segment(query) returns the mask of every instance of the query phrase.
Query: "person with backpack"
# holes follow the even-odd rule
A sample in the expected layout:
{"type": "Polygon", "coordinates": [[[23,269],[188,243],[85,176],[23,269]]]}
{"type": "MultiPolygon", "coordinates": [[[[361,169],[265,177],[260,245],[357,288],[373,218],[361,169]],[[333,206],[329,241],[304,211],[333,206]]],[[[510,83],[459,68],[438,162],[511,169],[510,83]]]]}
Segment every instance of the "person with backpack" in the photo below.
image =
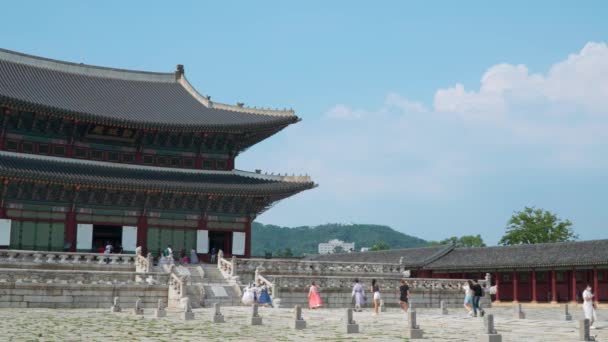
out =
{"type": "Polygon", "coordinates": [[[473,283],[472,289],[474,293],[472,304],[473,308],[473,314],[476,318],[477,316],[477,312],[479,311],[481,317],[485,316],[485,311],[481,308],[480,304],[480,300],[484,295],[484,291],[482,287],[478,282],[478,280],[474,280],[474,285],[473,283]]]}

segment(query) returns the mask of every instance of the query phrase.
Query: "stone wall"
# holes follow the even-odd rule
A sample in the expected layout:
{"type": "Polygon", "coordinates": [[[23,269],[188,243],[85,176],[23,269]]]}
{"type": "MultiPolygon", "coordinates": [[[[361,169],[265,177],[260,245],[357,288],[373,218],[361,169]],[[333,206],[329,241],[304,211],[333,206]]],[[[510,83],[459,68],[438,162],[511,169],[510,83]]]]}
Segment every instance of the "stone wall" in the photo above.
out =
{"type": "Polygon", "coordinates": [[[159,298],[167,302],[168,290],[168,285],[144,285],[122,284],[117,285],[99,284],[51,284],[29,283],[0,283],[0,308],[110,308],[114,297],[119,295],[122,308],[127,309],[134,307],[135,301],[140,298],[145,308],[156,308],[159,298]]]}
{"type": "MultiPolygon", "coordinates": [[[[297,304],[308,307],[308,289],[313,280],[321,289],[320,294],[325,307],[336,308],[342,308],[354,305],[352,294],[353,277],[310,277],[268,276],[275,287],[273,297],[280,298],[280,307],[292,307],[297,304]]],[[[462,308],[464,299],[463,280],[445,279],[429,279],[413,278],[407,280],[411,290],[410,302],[413,307],[426,308],[439,308],[441,301],[445,301],[448,307],[457,308],[462,308]]],[[[382,297],[387,307],[399,307],[398,287],[400,278],[392,277],[374,278],[379,282],[382,297]]],[[[359,277],[368,299],[368,306],[372,306],[372,294],[370,290],[372,278],[359,277]]],[[[488,294],[487,295],[482,298],[481,305],[487,307],[491,306],[488,294]]],[[[485,280],[479,283],[485,286],[485,280]]]]}

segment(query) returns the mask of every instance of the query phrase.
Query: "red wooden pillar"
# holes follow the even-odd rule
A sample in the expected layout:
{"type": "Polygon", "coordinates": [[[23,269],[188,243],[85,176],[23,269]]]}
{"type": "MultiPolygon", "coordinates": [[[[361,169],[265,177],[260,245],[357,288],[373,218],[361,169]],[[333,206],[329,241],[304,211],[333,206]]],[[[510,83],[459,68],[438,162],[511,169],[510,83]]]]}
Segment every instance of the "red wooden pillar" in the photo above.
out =
{"type": "Polygon", "coordinates": [[[557,303],[556,283],[556,274],[555,270],[551,270],[551,293],[552,297],[551,299],[551,303],[557,303]]]}
{"type": "Polygon", "coordinates": [[[594,268],[593,271],[593,293],[595,294],[594,298],[594,302],[599,303],[599,286],[597,268],[594,268]]]}
{"type": "Polygon", "coordinates": [[[142,248],[142,253],[143,255],[147,255],[148,251],[147,250],[147,218],[143,212],[139,217],[138,219],[137,226],[137,246],[141,246],[142,248]]]}
{"type": "Polygon", "coordinates": [[[495,276],[495,281],[496,291],[495,298],[495,302],[500,302],[500,273],[496,272],[494,276],[495,276]]]}
{"type": "Polygon", "coordinates": [[[517,271],[514,271],[513,274],[513,302],[518,302],[518,282],[517,271]]]}
{"type": "Polygon", "coordinates": [[[536,282],[537,282],[535,269],[533,269],[532,272],[532,302],[535,303],[537,302],[537,286],[536,282]]]}
{"type": "Polygon", "coordinates": [[[76,250],[77,236],[77,231],[76,214],[73,208],[66,214],[64,243],[69,246],[68,251],[73,252],[76,250]]]}
{"type": "Polygon", "coordinates": [[[572,302],[576,302],[576,271],[574,268],[571,272],[571,296],[570,301],[572,302]]]}
{"type": "Polygon", "coordinates": [[[245,257],[247,258],[251,257],[251,219],[248,219],[246,224],[245,231],[245,257]]]}

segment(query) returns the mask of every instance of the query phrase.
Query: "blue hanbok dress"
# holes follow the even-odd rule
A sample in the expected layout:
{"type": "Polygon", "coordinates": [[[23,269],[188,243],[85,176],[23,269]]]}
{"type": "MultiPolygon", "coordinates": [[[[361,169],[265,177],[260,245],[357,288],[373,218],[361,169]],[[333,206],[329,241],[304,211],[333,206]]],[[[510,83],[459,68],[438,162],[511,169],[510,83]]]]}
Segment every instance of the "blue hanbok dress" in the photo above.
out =
{"type": "Polygon", "coordinates": [[[258,303],[264,305],[272,305],[272,301],[270,296],[266,287],[262,287],[260,293],[258,300],[258,303]]]}

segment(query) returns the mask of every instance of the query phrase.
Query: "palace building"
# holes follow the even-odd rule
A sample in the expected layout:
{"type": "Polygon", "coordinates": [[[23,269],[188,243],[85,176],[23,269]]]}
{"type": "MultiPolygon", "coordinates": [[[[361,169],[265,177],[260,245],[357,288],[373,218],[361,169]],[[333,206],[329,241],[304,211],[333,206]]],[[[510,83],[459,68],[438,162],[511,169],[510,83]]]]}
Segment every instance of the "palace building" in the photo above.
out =
{"type": "Polygon", "coordinates": [[[223,250],[225,255],[250,256],[251,224],[255,217],[278,201],[316,186],[308,176],[283,176],[235,170],[235,158],[248,148],[300,120],[293,111],[249,108],[240,103],[232,105],[213,102],[210,97],[199,94],[186,79],[183,66],[178,64],[175,72],[162,73],[125,70],[72,63],[37,57],[0,49],[0,248],[57,251],[96,251],[108,241],[130,253],[138,246],[154,254],[170,243],[175,250],[195,248],[202,258],[213,248],[223,250]]]}

